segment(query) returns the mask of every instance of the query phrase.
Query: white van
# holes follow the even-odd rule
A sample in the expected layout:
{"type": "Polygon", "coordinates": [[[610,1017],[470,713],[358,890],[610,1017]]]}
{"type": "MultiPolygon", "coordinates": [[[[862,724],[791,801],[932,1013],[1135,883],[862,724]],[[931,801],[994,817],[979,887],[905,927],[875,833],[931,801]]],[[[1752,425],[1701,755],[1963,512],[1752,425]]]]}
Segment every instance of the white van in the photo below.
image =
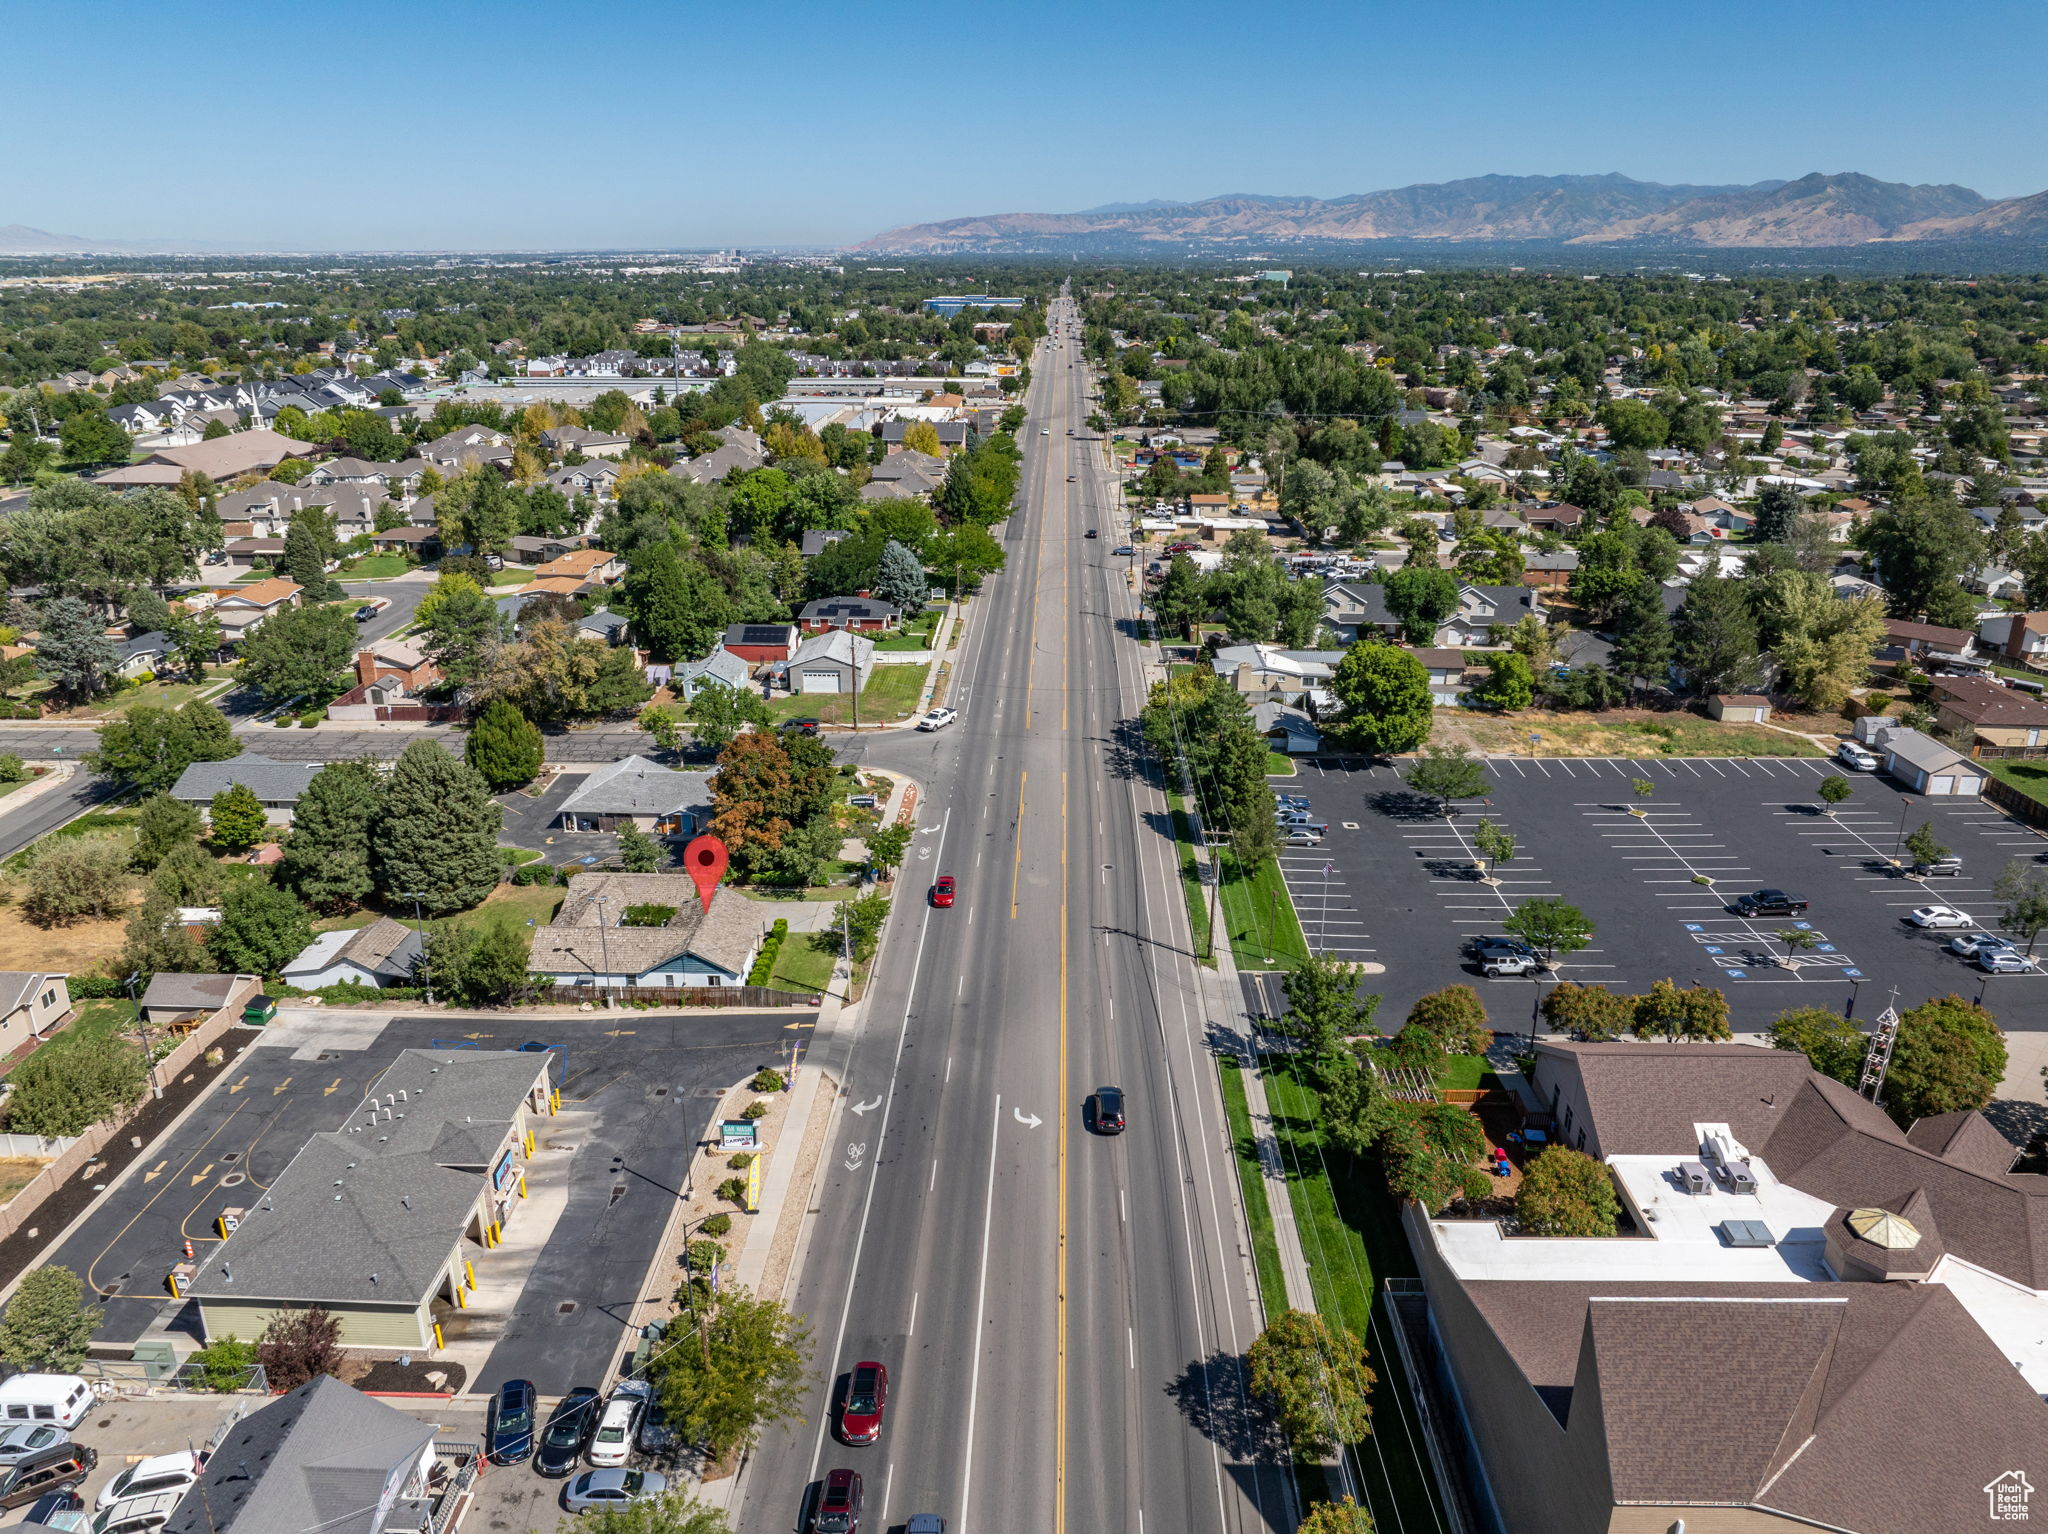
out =
{"type": "Polygon", "coordinates": [[[95,1406],[95,1396],[87,1380],[74,1375],[32,1373],[17,1375],[0,1383],[0,1423],[29,1421],[54,1422],[67,1429],[75,1428],[95,1406]]]}

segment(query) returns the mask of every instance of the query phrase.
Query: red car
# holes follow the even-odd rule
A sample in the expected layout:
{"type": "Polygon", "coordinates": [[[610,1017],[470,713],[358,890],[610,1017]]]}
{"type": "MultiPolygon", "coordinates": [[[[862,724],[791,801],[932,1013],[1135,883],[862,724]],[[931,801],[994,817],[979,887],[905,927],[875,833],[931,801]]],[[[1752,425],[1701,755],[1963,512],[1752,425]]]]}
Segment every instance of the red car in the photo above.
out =
{"type": "Polygon", "coordinates": [[[888,1378],[885,1366],[878,1361],[862,1361],[854,1366],[840,1415],[840,1438],[847,1445],[873,1444],[879,1436],[886,1403],[888,1378]]]}
{"type": "Polygon", "coordinates": [[[856,1472],[842,1467],[828,1473],[808,1527],[808,1534],[859,1534],[863,1497],[862,1477],[856,1472]]]}
{"type": "Polygon", "coordinates": [[[932,906],[940,908],[949,908],[954,905],[956,889],[954,876],[946,875],[939,877],[932,888],[931,895],[932,906]]]}

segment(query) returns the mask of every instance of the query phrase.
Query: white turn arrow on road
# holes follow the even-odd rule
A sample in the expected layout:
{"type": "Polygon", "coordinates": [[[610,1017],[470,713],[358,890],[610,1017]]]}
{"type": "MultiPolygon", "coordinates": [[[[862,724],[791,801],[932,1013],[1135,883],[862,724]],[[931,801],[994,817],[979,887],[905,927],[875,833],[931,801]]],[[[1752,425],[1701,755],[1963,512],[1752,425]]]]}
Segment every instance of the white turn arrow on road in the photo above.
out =
{"type": "Polygon", "coordinates": [[[1043,1121],[1039,1116],[1035,1115],[1026,1116],[1021,1109],[1013,1106],[1013,1114],[1018,1122],[1030,1128],[1039,1127],[1043,1121]]]}
{"type": "Polygon", "coordinates": [[[851,1105],[851,1111],[857,1115],[862,1115],[880,1106],[884,1100],[880,1095],[868,1102],[851,1105]]]}

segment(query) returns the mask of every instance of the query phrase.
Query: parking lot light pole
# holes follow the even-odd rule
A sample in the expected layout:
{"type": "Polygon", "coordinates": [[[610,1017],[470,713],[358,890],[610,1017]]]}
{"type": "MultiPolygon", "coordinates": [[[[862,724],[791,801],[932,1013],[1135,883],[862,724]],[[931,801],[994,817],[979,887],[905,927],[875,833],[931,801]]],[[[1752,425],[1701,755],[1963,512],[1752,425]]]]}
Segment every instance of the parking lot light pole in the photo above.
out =
{"type": "Polygon", "coordinates": [[[1895,865],[1900,863],[1907,816],[1913,802],[1909,797],[1901,796],[1901,818],[1899,824],[1893,860],[1895,865]]]}
{"type": "Polygon", "coordinates": [[[1862,977],[1850,977],[1850,989],[1845,1000],[1843,1016],[1845,1021],[1853,1020],[1857,998],[1864,981],[1862,977]]]}
{"type": "Polygon", "coordinates": [[[397,892],[401,898],[412,900],[415,906],[416,930],[421,931],[422,939],[421,963],[424,999],[426,1004],[431,1005],[432,1000],[430,968],[425,957],[426,951],[421,903],[426,896],[426,892],[412,891],[410,892],[397,892]]]}

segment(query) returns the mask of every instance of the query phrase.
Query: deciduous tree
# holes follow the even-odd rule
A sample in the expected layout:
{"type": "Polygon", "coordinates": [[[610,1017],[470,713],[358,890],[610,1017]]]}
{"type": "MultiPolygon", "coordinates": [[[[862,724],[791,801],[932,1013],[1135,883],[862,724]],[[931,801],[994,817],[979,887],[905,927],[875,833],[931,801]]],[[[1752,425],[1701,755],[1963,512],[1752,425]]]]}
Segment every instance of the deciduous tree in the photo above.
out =
{"type": "Polygon", "coordinates": [[[1274,1319],[1253,1344],[1249,1354],[1252,1389],[1272,1401],[1281,1428],[1298,1458],[1316,1460],[1330,1457],[1342,1447],[1362,1441],[1371,1431],[1370,1391],[1377,1378],[1367,1364],[1367,1351],[1357,1337],[1344,1328],[1330,1328],[1320,1315],[1289,1309],[1274,1319]]]}
{"type": "Polygon", "coordinates": [[[111,916],[119,908],[130,887],[127,850],[109,836],[53,836],[36,845],[22,898],[23,915],[32,923],[46,927],[71,925],[83,919],[111,916]]]}
{"type": "Polygon", "coordinates": [[[310,917],[304,905],[288,891],[261,879],[238,879],[223,900],[221,920],[208,936],[208,949],[218,966],[226,971],[272,976],[313,941],[310,917]]]}
{"type": "Polygon", "coordinates": [[[1370,755],[1393,756],[1418,749],[1427,739],[1433,723],[1433,701],[1427,671],[1411,653],[1368,639],[1350,645],[1329,684],[1340,706],[1328,729],[1340,742],[1370,755]]]}
{"type": "Polygon", "coordinates": [[[304,1309],[288,1309],[276,1313],[257,1344],[258,1360],[265,1369],[266,1383],[273,1392],[288,1392],[323,1374],[338,1375],[345,1359],[339,1342],[341,1321],[320,1307],[314,1306],[304,1309]]]}
{"type": "Polygon", "coordinates": [[[1989,1103],[2007,1069],[2007,1050],[2004,1037],[1989,1012],[1973,1002],[1951,995],[1929,1000],[1903,1014],[1881,1094],[1883,1106],[1901,1124],[1961,1109],[1980,1109],[1989,1103]]]}
{"type": "Polygon", "coordinates": [[[1853,1087],[1859,1082],[1869,1039],[1850,1021],[1823,1007],[1797,1007],[1781,1012],[1773,1021],[1768,1036],[1773,1048],[1804,1054],[1816,1071],[1853,1087]]]}
{"type": "Polygon", "coordinates": [[[1515,1202],[1517,1220],[1524,1233],[1541,1236],[1598,1237],[1617,1235],[1620,1207],[1609,1168],[1596,1158],[1559,1144],[1546,1147],[1525,1169],[1515,1202]]]}
{"type": "Polygon", "coordinates": [[[699,1334],[685,1344],[658,1351],[650,1370],[664,1414],[682,1438],[716,1460],[756,1442],[765,1428],[801,1415],[811,1348],[810,1334],[804,1323],[775,1301],[755,1297],[742,1288],[730,1287],[710,1306],[672,1321],[669,1338],[682,1343],[691,1329],[699,1334]]]}

